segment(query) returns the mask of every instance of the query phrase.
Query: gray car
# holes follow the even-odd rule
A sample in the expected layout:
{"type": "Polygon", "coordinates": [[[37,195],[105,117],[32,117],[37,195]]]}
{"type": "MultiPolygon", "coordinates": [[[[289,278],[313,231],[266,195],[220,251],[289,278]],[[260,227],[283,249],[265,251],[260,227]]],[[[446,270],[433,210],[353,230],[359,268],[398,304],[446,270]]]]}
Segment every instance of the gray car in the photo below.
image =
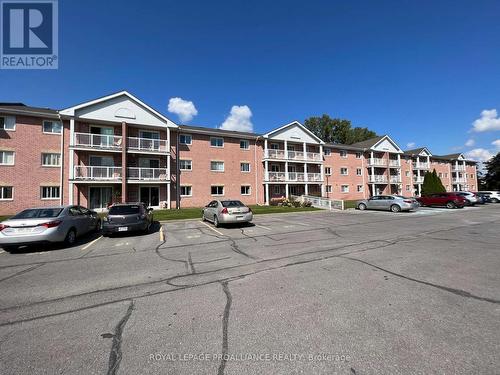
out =
{"type": "Polygon", "coordinates": [[[415,199],[411,197],[407,197],[396,195],[377,195],[368,199],[362,200],[357,203],[357,208],[360,210],[372,209],[375,210],[389,210],[393,212],[397,212],[415,210],[419,208],[419,204],[415,199]]]}
{"type": "Polygon", "coordinates": [[[26,209],[14,216],[0,223],[0,246],[7,250],[15,250],[18,246],[40,243],[51,243],[64,242],[68,245],[74,244],[77,237],[94,230],[99,230],[101,225],[100,219],[97,213],[84,207],[71,205],[67,206],[36,208],[26,209]]]}
{"type": "Polygon", "coordinates": [[[208,220],[212,222],[218,228],[220,224],[237,223],[244,223],[251,222],[253,218],[253,214],[251,209],[238,200],[214,200],[202,209],[202,217],[203,221],[208,220]]]}
{"type": "Polygon", "coordinates": [[[138,202],[140,203],[127,203],[113,204],[109,209],[108,215],[103,220],[102,231],[103,229],[103,235],[108,235],[114,233],[141,231],[148,233],[152,227],[153,219],[152,209],[147,207],[144,203],[138,202]]]}

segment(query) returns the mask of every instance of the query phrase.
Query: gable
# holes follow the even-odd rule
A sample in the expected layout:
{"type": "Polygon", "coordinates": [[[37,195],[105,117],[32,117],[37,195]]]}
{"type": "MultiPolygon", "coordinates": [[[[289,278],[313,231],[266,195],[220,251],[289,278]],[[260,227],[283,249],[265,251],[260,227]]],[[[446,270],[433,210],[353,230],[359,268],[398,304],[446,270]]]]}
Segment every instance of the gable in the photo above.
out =
{"type": "Polygon", "coordinates": [[[279,140],[283,141],[285,140],[293,142],[303,142],[317,144],[323,143],[320,139],[307,129],[297,122],[293,122],[275,130],[265,135],[268,139],[275,140],[279,140]]]}
{"type": "Polygon", "coordinates": [[[403,152],[396,143],[391,140],[388,136],[386,136],[383,138],[372,147],[369,149],[376,151],[382,152],[399,153],[403,153],[403,152]]]}
{"type": "Polygon", "coordinates": [[[420,151],[419,156],[432,156],[432,154],[425,148],[424,148],[420,151]]]}

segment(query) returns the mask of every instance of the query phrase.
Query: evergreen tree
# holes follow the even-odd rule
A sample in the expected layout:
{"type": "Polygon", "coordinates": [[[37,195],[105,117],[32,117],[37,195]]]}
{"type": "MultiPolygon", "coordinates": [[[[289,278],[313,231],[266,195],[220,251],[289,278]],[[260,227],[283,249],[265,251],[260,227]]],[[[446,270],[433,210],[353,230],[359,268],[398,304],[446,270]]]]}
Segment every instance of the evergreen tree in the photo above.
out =
{"type": "Polygon", "coordinates": [[[500,190],[500,151],[496,156],[492,157],[489,161],[485,162],[484,165],[486,169],[486,173],[482,180],[483,183],[481,188],[485,190],[500,190]]]}
{"type": "Polygon", "coordinates": [[[426,172],[424,176],[424,180],[422,185],[421,194],[423,196],[432,194],[437,193],[446,192],[445,188],[437,174],[435,169],[431,172],[426,172]]]}

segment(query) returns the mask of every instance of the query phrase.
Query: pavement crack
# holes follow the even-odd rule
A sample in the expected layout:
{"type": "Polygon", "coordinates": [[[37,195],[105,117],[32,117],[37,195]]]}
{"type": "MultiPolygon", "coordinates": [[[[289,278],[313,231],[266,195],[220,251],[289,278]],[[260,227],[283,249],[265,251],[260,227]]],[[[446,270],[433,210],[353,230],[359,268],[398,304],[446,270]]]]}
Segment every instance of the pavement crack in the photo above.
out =
{"type": "Polygon", "coordinates": [[[230,238],[230,246],[233,251],[237,253],[250,259],[257,260],[258,258],[248,254],[241,250],[239,247],[234,239],[230,238]]]}
{"type": "Polygon", "coordinates": [[[232,258],[229,256],[228,257],[224,257],[215,259],[207,260],[208,261],[203,261],[193,262],[193,264],[205,264],[219,261],[228,259],[232,258]]]}
{"type": "Polygon", "coordinates": [[[196,274],[196,272],[193,261],[192,262],[191,252],[188,252],[188,261],[187,259],[188,264],[191,274],[196,274]]]}
{"type": "Polygon", "coordinates": [[[161,254],[159,250],[160,250],[160,246],[164,244],[166,242],[164,241],[155,247],[155,252],[161,259],[173,262],[183,263],[185,267],[187,272],[189,272],[190,268],[188,261],[168,258],[161,254]]]}
{"type": "Polygon", "coordinates": [[[371,263],[364,261],[360,259],[352,258],[341,254],[341,258],[347,259],[365,264],[395,276],[411,281],[436,288],[462,297],[471,298],[477,300],[496,304],[500,304],[500,300],[493,299],[485,297],[477,296],[469,292],[459,289],[448,287],[417,279],[394,272],[375,265],[371,263]]]}
{"type": "Polygon", "coordinates": [[[125,314],[119,322],[115,328],[112,345],[109,358],[109,362],[107,374],[110,375],[114,375],[117,373],[122,357],[122,347],[121,349],[123,331],[131,315],[134,308],[134,302],[135,301],[131,300],[128,308],[125,314]]]}
{"type": "Polygon", "coordinates": [[[42,263],[38,264],[23,270],[13,274],[4,278],[0,279],[0,282],[7,280],[20,275],[23,274],[27,273],[36,269],[44,265],[46,263],[42,263]]]}
{"type": "Polygon", "coordinates": [[[251,239],[255,242],[259,241],[257,239],[257,238],[252,237],[245,233],[244,228],[240,228],[241,232],[241,234],[247,238],[251,239]]]}
{"type": "Polygon", "coordinates": [[[228,285],[228,281],[223,281],[225,282],[221,282],[222,287],[226,297],[226,304],[224,309],[224,313],[222,319],[222,342],[221,361],[218,370],[218,375],[223,375],[226,367],[228,350],[228,329],[230,312],[232,301],[232,296],[229,289],[228,285]]]}

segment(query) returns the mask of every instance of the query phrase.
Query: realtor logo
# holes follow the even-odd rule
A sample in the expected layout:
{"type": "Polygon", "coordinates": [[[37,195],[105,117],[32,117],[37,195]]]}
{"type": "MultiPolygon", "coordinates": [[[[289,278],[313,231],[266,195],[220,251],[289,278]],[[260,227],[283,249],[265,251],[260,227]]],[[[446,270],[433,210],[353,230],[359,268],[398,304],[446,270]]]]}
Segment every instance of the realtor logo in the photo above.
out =
{"type": "Polygon", "coordinates": [[[1,40],[0,68],[5,69],[58,69],[58,0],[4,0],[0,2],[1,40]]]}

